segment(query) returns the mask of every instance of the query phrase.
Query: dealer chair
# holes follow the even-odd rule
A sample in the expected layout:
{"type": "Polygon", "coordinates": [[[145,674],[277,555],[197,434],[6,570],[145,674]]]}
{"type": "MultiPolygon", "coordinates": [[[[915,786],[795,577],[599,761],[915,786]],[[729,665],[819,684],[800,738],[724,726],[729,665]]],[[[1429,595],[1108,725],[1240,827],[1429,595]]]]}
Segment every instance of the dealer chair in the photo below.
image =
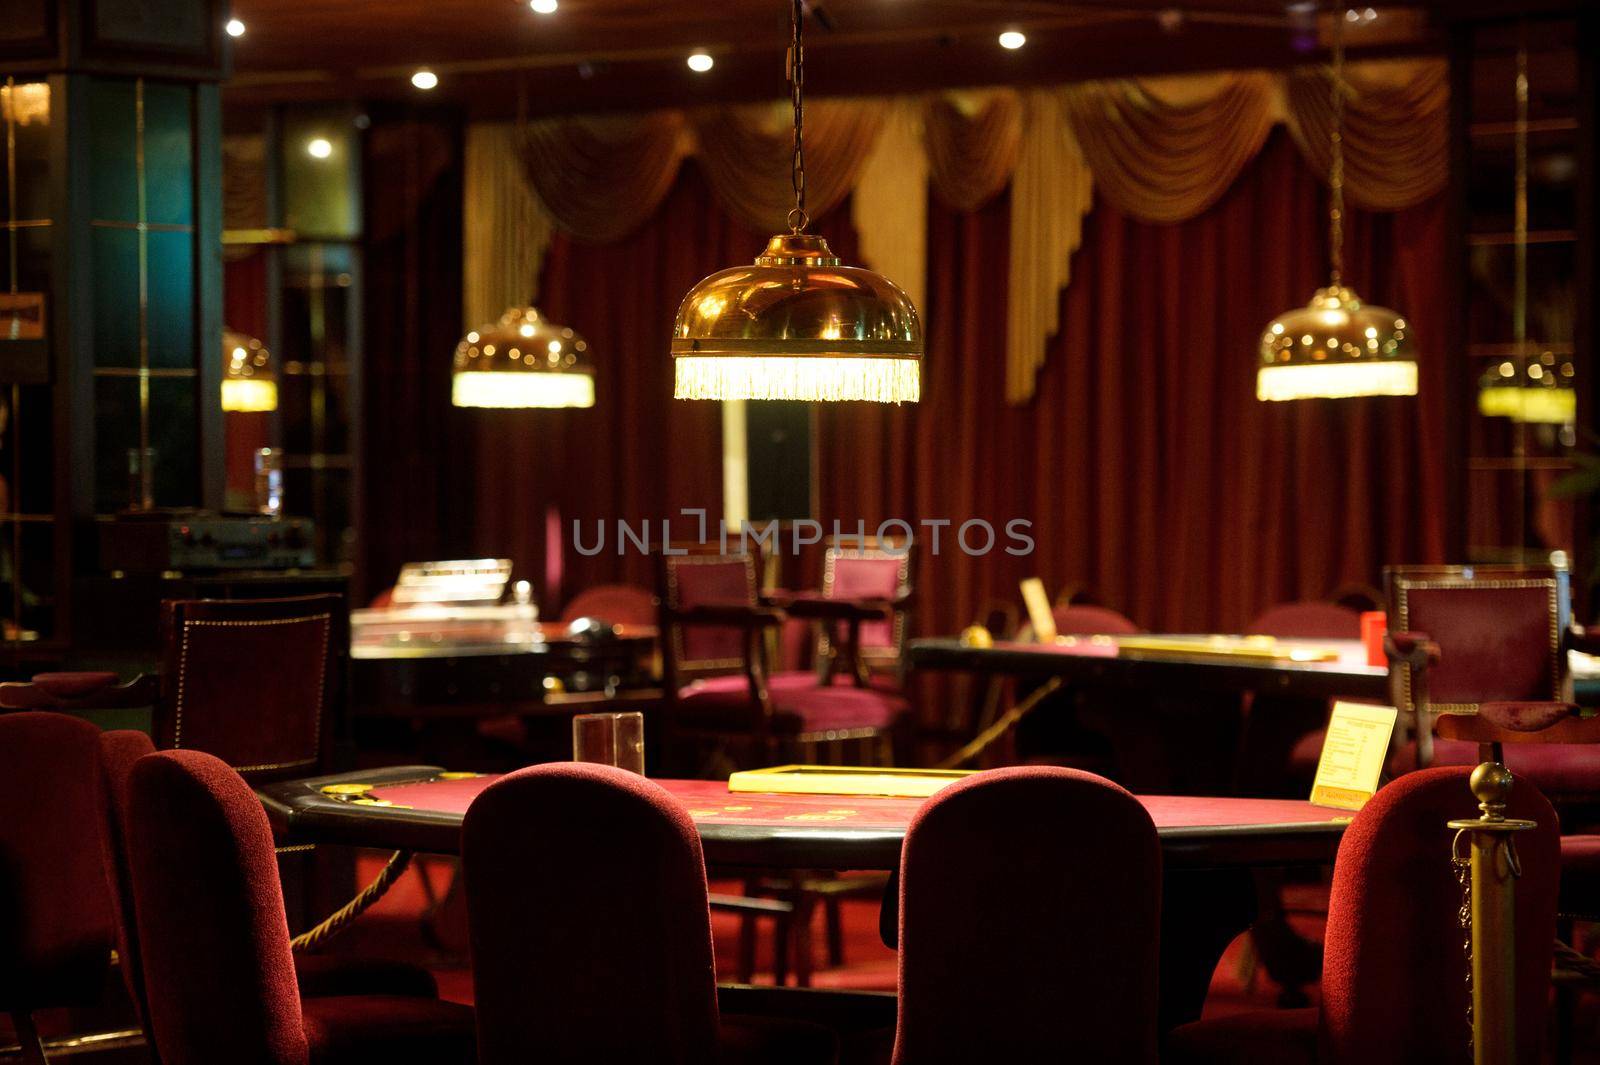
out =
{"type": "Polygon", "coordinates": [[[243,778],[218,758],[198,751],[178,750],[146,755],[134,764],[127,785],[127,853],[150,1028],[163,1065],[214,1065],[218,1062],[249,1062],[261,1065],[326,1065],[382,1061],[389,1065],[470,1065],[475,1060],[472,1009],[423,996],[370,994],[302,998],[299,993],[269,824],[262,806],[243,778]]]}
{"type": "Polygon", "coordinates": [[[749,552],[737,554],[697,553],[658,555],[658,593],[670,743],[712,743],[720,752],[738,751],[735,761],[771,765],[778,759],[818,762],[823,745],[839,756],[846,744],[855,744],[862,762],[880,759],[908,708],[904,697],[864,684],[820,683],[814,671],[771,671],[765,635],[783,625],[784,610],[762,603],[757,584],[758,560],[749,552]]]}
{"type": "MultiPolygon", "coordinates": [[[[129,780],[135,763],[156,749],[147,734],[134,731],[109,731],[99,736],[107,846],[106,874],[110,884],[118,952],[124,984],[142,1023],[146,1023],[148,1012],[128,855],[129,810],[128,806],[129,780]]],[[[301,996],[384,994],[437,997],[437,982],[427,970],[403,963],[338,955],[294,954],[296,980],[301,996]]]]}
{"type": "MultiPolygon", "coordinates": [[[[1467,970],[1459,912],[1463,897],[1452,868],[1450,819],[1474,819],[1478,814],[1466,767],[1441,767],[1411,773],[1383,787],[1354,818],[1339,846],[1329,904],[1320,1007],[1249,1012],[1180,1026],[1171,1033],[1164,1061],[1171,1065],[1248,1065],[1269,1061],[1286,1065],[1451,1065],[1468,1059],[1467,970]]],[[[1518,780],[1505,815],[1535,820],[1538,828],[1516,835],[1522,873],[1515,886],[1517,1062],[1539,1062],[1549,990],[1557,896],[1558,824],[1554,808],[1531,784],[1518,780]]]]}
{"type": "Polygon", "coordinates": [[[587,617],[597,619],[614,625],[647,627],[656,624],[657,610],[654,596],[648,589],[626,584],[602,584],[585,589],[569,601],[560,614],[560,620],[564,623],[587,617]]]}
{"type": "Polygon", "coordinates": [[[471,805],[463,821],[462,850],[482,1065],[585,1065],[596,1062],[636,1065],[691,1063],[818,1063],[834,1061],[836,1046],[831,1031],[802,1022],[719,1015],[703,857],[698,832],[686,810],[656,783],[613,767],[576,763],[552,763],[519,770],[490,785],[471,805]]]}
{"type": "Polygon", "coordinates": [[[899,1012],[894,1065],[938,1065],[987,1061],[1019,1063],[1094,1062],[1100,1065],[1151,1065],[1155,1062],[1162,857],[1156,830],[1145,808],[1130,794],[1103,778],[1071,769],[1035,766],[986,771],[943,789],[924,804],[907,830],[901,864],[899,1012]]]}
{"type": "Polygon", "coordinates": [[[97,730],[93,725],[58,713],[22,712],[0,715],[0,1010],[11,1014],[26,1063],[42,1065],[46,1057],[31,1015],[41,1009],[94,1004],[100,999],[110,969],[113,940],[112,913],[104,873],[97,730]]]}

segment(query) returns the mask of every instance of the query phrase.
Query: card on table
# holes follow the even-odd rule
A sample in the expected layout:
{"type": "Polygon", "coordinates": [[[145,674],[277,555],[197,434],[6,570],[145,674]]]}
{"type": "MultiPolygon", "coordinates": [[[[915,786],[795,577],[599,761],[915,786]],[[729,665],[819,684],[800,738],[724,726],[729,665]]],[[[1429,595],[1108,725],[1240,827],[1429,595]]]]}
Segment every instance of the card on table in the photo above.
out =
{"type": "Polygon", "coordinates": [[[1336,701],[1329,723],[1315,778],[1310,801],[1314,804],[1358,811],[1375,793],[1379,785],[1397,716],[1395,707],[1336,701]]]}

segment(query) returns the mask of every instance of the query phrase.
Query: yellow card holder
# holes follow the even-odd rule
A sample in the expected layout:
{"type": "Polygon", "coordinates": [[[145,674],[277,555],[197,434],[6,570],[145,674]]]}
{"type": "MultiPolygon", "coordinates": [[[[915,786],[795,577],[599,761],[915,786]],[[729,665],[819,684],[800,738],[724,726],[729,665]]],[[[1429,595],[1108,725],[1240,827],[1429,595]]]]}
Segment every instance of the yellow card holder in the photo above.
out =
{"type": "Polygon", "coordinates": [[[1314,804],[1348,810],[1359,810],[1375,794],[1382,776],[1397,715],[1395,707],[1343,702],[1334,705],[1319,761],[1310,800],[1314,804]]]}

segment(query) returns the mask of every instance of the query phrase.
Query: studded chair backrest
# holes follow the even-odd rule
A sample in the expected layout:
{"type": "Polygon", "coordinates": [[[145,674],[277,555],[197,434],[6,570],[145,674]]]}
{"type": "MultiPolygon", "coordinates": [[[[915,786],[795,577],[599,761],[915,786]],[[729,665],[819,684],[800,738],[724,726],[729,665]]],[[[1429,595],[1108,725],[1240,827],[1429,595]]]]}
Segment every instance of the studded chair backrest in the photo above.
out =
{"type": "Polygon", "coordinates": [[[678,682],[737,671],[745,665],[747,653],[746,630],[736,626],[681,623],[671,619],[671,611],[700,606],[755,606],[758,602],[758,559],[754,553],[730,553],[694,552],[659,556],[663,652],[671,658],[671,672],[678,682]]]}
{"type": "Polygon", "coordinates": [[[324,768],[338,682],[338,670],[346,648],[347,621],[342,596],[316,595],[291,598],[256,600],[176,600],[163,603],[163,693],[154,721],[155,744],[160,748],[206,750],[252,781],[311,775],[324,768]]]}
{"type": "Polygon", "coordinates": [[[925,803],[909,826],[902,854],[899,1009],[894,1065],[939,1065],[982,1061],[1011,1062],[1080,1061],[1116,1065],[1153,1065],[1156,1059],[1157,980],[1162,858],[1157,832],[1145,807],[1119,786],[1089,773],[1056,767],[1018,767],[977,774],[936,794],[925,803]]]}
{"type": "MultiPolygon", "coordinates": [[[[910,547],[895,549],[877,545],[860,546],[836,544],[829,546],[824,555],[823,593],[827,598],[850,599],[892,599],[909,590],[911,579],[910,547]]],[[[863,663],[869,666],[897,666],[902,656],[906,632],[906,616],[904,610],[896,610],[888,620],[862,622],[859,629],[859,652],[863,663]]],[[[828,654],[828,635],[825,629],[818,648],[821,653],[828,654]]]]}
{"type": "MultiPolygon", "coordinates": [[[[1439,660],[1427,670],[1427,696],[1433,713],[1474,713],[1481,702],[1559,699],[1563,673],[1561,658],[1564,577],[1552,568],[1440,567],[1393,567],[1386,572],[1389,593],[1388,624],[1390,632],[1422,632],[1440,648],[1439,660]]],[[[1402,666],[1399,687],[1404,711],[1415,711],[1413,679],[1409,667],[1402,666]]]]}
{"type": "Polygon", "coordinates": [[[687,811],[655,783],[610,766],[553,762],[517,771],[492,784],[473,802],[464,819],[461,839],[482,1065],[600,1062],[672,1065],[716,1060],[719,1022],[704,864],[697,831],[687,811]]]}

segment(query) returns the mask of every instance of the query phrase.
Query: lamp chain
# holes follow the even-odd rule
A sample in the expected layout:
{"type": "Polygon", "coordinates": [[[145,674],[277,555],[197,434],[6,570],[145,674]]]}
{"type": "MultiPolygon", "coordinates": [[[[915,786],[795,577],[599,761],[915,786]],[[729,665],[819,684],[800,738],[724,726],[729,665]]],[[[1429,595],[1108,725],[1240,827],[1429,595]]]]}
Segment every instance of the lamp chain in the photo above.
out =
{"type": "Polygon", "coordinates": [[[1332,81],[1332,116],[1330,178],[1330,253],[1332,286],[1336,288],[1342,284],[1344,203],[1344,165],[1342,135],[1344,108],[1344,26],[1348,13],[1341,4],[1334,14],[1332,32],[1333,72],[1332,81]]]}
{"type": "Polygon", "coordinates": [[[788,70],[791,87],[793,110],[793,128],[792,183],[796,204],[789,214],[788,220],[792,233],[802,233],[810,222],[805,207],[805,174],[803,148],[803,43],[802,39],[803,11],[803,0],[791,0],[791,26],[792,34],[788,60],[788,70]]]}

